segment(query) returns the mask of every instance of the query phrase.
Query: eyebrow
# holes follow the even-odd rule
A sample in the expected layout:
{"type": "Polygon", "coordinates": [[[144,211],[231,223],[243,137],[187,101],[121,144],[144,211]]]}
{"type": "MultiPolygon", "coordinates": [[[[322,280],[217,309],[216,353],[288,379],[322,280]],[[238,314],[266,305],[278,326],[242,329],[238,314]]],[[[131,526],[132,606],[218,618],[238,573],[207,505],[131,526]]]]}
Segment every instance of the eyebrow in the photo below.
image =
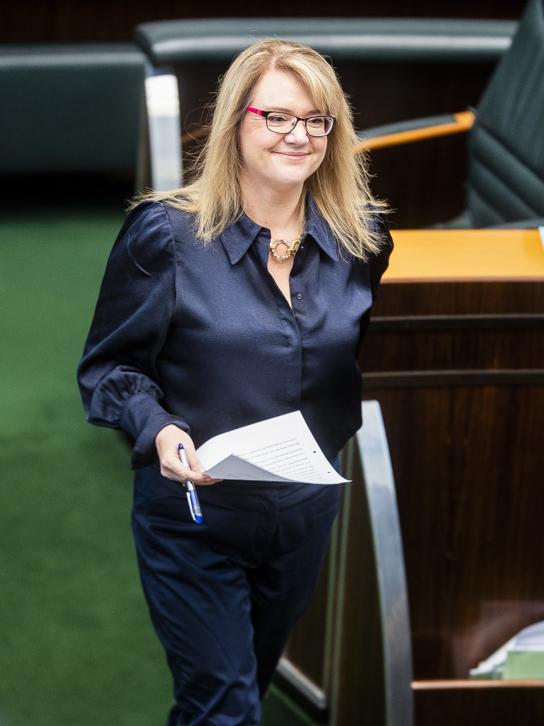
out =
{"type": "MultiPolygon", "coordinates": [[[[286,113],[293,115],[296,115],[292,110],[284,107],[276,106],[272,106],[264,110],[271,111],[278,111],[286,113]]],[[[307,113],[307,116],[322,115],[327,115],[317,109],[313,109],[307,113]]]]}

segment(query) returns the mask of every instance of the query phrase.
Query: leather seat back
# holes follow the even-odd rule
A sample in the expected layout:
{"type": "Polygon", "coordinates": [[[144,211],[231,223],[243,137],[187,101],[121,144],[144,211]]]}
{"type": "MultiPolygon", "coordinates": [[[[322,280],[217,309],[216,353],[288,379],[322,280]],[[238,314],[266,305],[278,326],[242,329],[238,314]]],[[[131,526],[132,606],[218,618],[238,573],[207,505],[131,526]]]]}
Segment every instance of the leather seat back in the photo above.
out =
{"type": "Polygon", "coordinates": [[[522,17],[510,48],[501,60],[479,104],[476,123],[470,135],[469,150],[468,206],[471,225],[476,227],[496,225],[505,222],[544,216],[544,0],[531,0],[522,17]]]}

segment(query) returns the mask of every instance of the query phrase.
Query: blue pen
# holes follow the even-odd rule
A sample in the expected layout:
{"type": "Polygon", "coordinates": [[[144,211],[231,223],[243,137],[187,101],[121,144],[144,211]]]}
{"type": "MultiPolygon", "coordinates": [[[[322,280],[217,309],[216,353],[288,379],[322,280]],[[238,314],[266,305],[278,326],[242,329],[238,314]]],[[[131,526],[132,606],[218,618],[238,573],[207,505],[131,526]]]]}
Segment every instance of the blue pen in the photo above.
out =
{"type": "MultiPolygon", "coordinates": [[[[186,495],[189,508],[192,518],[196,524],[203,524],[203,518],[195,485],[191,480],[187,479],[183,484],[186,491],[186,495]]],[[[181,443],[178,444],[178,454],[181,462],[185,467],[190,468],[184,445],[181,443]]]]}

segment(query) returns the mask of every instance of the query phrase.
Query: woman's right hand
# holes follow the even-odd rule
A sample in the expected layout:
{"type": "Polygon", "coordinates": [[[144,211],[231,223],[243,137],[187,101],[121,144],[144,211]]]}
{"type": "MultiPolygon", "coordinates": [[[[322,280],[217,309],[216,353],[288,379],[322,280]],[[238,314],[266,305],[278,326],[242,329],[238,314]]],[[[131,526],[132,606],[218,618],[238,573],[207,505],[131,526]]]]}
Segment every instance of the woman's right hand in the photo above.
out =
{"type": "Polygon", "coordinates": [[[170,424],[161,429],[155,438],[155,444],[160,463],[160,471],[163,476],[171,480],[182,482],[189,479],[196,485],[208,485],[218,483],[221,479],[213,479],[206,474],[197,456],[192,439],[186,432],[174,425],[170,424]],[[179,458],[178,446],[181,442],[185,448],[190,468],[184,467],[179,458]]]}

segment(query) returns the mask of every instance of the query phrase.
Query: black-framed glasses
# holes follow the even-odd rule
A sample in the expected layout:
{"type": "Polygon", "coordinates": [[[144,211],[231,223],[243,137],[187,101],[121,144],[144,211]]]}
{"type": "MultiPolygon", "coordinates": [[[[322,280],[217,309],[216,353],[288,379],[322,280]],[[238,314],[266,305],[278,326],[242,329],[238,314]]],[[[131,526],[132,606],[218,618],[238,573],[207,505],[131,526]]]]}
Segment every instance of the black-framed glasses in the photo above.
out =
{"type": "Polygon", "coordinates": [[[274,133],[285,134],[289,133],[294,130],[296,124],[301,120],[304,124],[306,132],[309,136],[318,137],[327,136],[332,130],[335,121],[335,117],[326,115],[318,115],[302,118],[295,115],[278,111],[266,111],[249,106],[247,106],[246,111],[262,116],[265,120],[268,129],[274,133]]]}

